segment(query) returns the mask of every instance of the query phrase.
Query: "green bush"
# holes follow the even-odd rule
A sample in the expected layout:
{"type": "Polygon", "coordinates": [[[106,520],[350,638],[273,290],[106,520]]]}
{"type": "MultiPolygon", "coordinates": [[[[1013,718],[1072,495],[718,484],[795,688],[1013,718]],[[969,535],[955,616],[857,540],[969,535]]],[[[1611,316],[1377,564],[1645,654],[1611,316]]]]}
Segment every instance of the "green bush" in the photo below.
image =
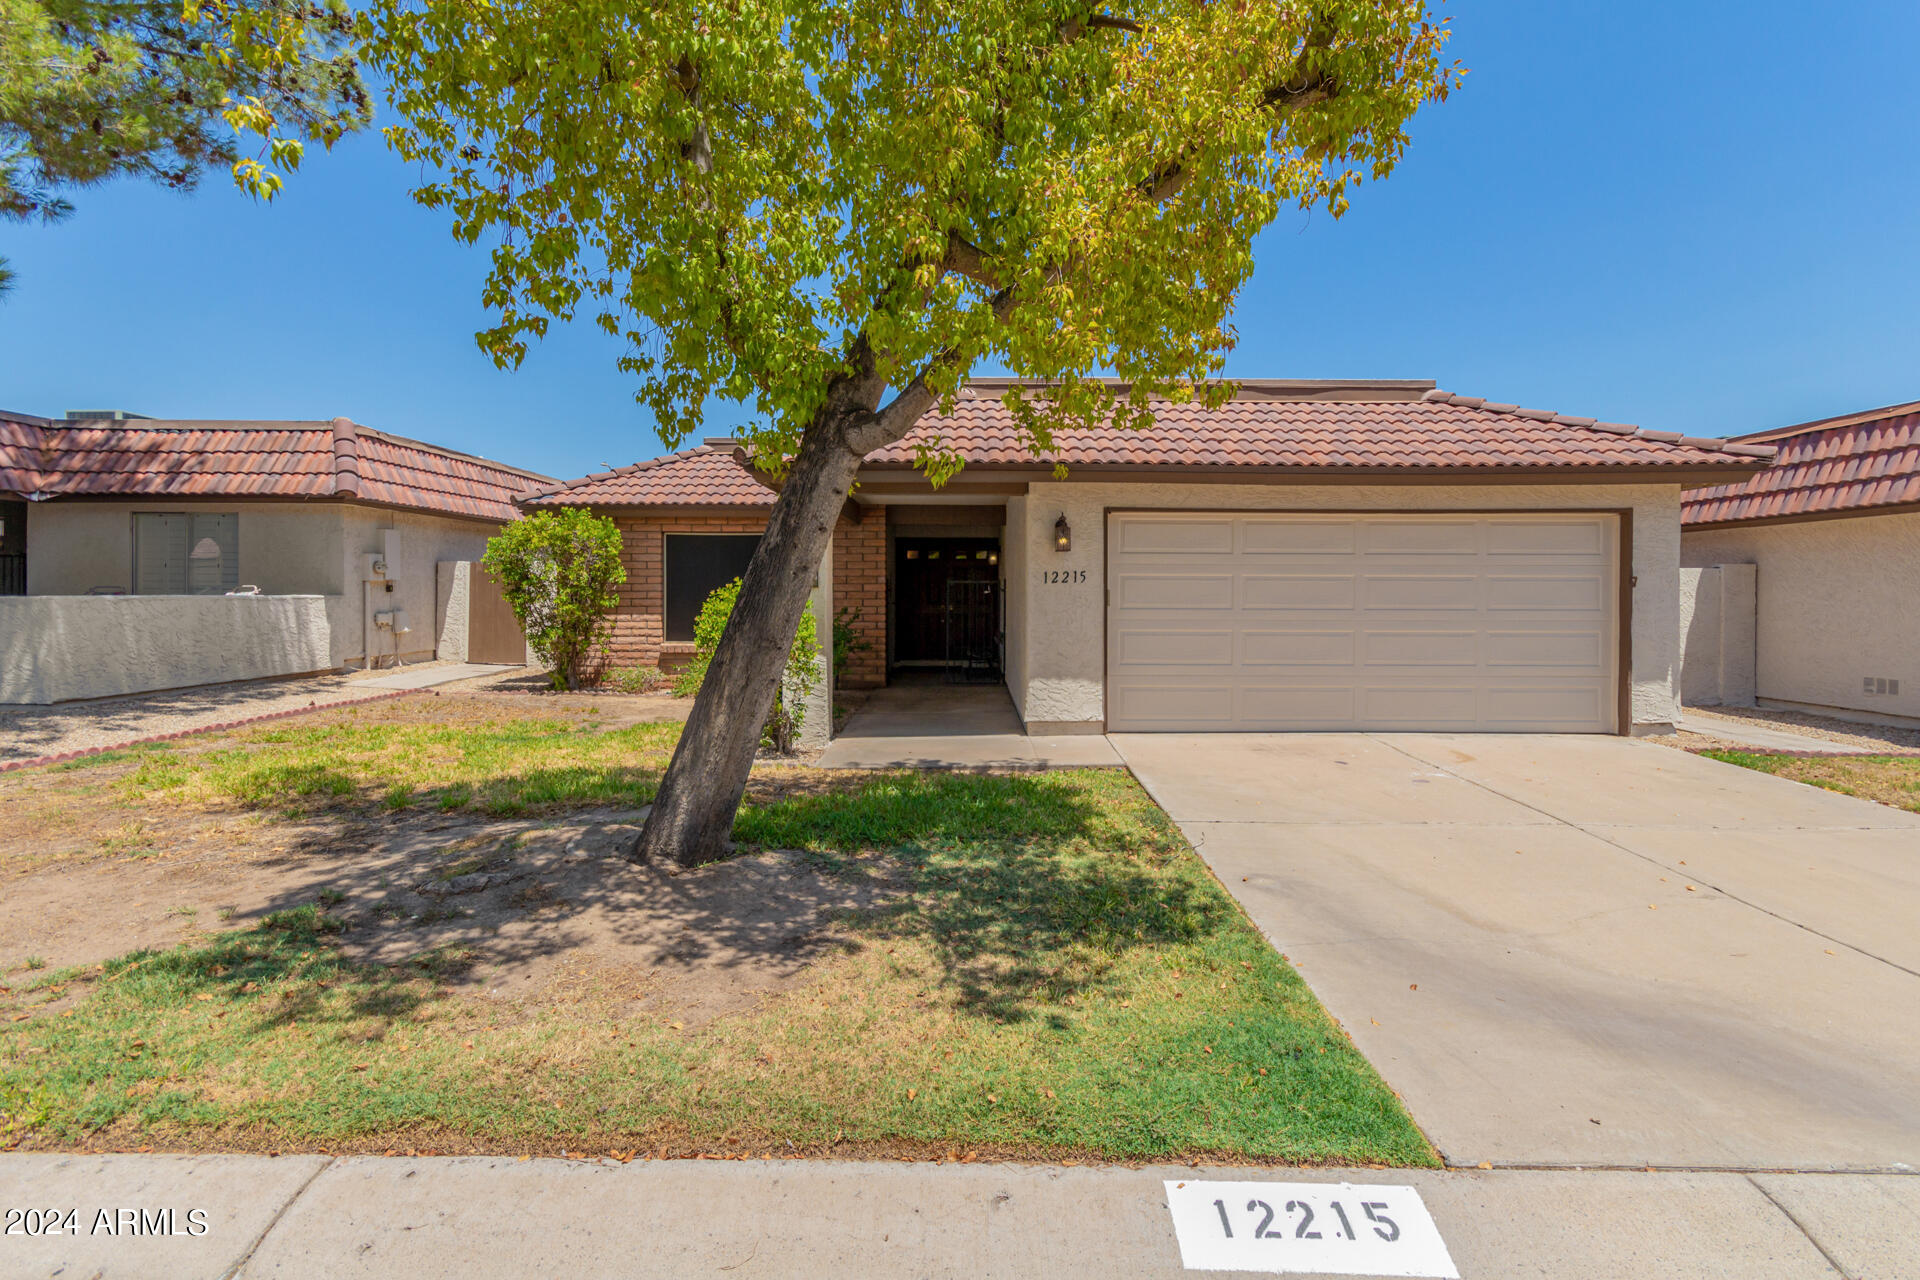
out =
{"type": "Polygon", "coordinates": [[[836,612],[832,628],[832,668],[836,682],[841,678],[847,660],[853,653],[870,649],[872,645],[858,634],[856,626],[862,615],[859,609],[852,607],[844,607],[836,612]]]}
{"type": "MultiPolygon", "coordinates": [[[[763,732],[763,743],[782,753],[790,753],[804,720],[806,699],[818,683],[818,642],[814,616],[810,602],[802,614],[789,654],[781,684],[763,732]]],[[[741,581],[737,578],[715,590],[703,604],[694,624],[694,659],[675,676],[674,692],[683,697],[698,693],[738,597],[741,581]]]]}
{"type": "Polygon", "coordinates": [[[604,676],[602,683],[620,692],[632,694],[647,693],[668,685],[673,679],[671,675],[654,666],[615,669],[604,676]]]}
{"type": "Polygon", "coordinates": [[[618,602],[617,587],[627,579],[620,561],[621,537],[613,521],[576,508],[536,513],[514,521],[489,541],[481,563],[499,581],[534,653],[548,666],[554,689],[578,689],[611,630],[611,612],[618,602]]]}

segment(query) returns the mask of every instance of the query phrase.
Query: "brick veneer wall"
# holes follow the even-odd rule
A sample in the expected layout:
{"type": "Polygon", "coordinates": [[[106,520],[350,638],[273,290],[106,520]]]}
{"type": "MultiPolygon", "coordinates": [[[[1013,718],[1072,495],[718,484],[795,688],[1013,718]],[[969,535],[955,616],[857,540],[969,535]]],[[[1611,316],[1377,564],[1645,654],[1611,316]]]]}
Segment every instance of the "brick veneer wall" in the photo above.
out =
{"type": "Polygon", "coordinates": [[[862,522],[854,525],[843,517],[836,528],[833,558],[834,614],[850,608],[859,614],[853,621],[854,630],[866,646],[851,653],[839,681],[843,688],[878,688],[886,684],[887,622],[887,535],[884,511],[868,509],[862,522]]]}
{"type": "MultiPolygon", "coordinates": [[[[663,641],[664,586],[664,537],[668,534],[760,534],[765,528],[765,514],[756,511],[734,514],[610,514],[622,536],[622,560],[628,580],[620,589],[610,644],[610,665],[615,668],[655,666],[670,670],[684,664],[694,652],[692,643],[663,641]]],[[[853,654],[842,677],[843,688],[872,688],[884,685],[886,644],[885,521],[877,511],[856,526],[843,517],[835,529],[834,561],[835,611],[848,606],[861,613],[856,628],[870,646],[853,654]]],[[[821,644],[829,643],[829,619],[818,619],[821,644]]]]}

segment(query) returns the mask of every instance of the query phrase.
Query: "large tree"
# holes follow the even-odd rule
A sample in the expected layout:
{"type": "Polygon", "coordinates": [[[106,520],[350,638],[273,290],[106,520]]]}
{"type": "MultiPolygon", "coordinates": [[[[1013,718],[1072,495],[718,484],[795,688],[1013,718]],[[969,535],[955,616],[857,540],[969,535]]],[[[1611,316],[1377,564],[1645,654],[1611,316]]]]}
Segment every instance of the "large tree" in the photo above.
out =
{"type": "Polygon", "coordinates": [[[305,142],[330,143],[371,120],[370,103],[350,46],[355,18],[338,0],[0,0],[0,218],[53,220],[70,214],[72,190],[122,175],[190,189],[208,168],[229,168],[243,190],[270,199],[282,186],[281,172],[298,166],[305,142]]]}
{"type": "MultiPolygon", "coordinates": [[[[1287,206],[1342,210],[1353,182],[1394,167],[1416,108],[1447,93],[1458,73],[1440,63],[1445,31],[1411,0],[987,0],[576,0],[376,0],[369,57],[391,76],[403,125],[388,134],[404,155],[438,171],[416,198],[451,213],[457,236],[494,243],[484,298],[499,320],[479,341],[504,365],[553,322],[584,312],[631,344],[623,360],[670,448],[696,428],[710,399],[749,402],[760,416],[750,447],[779,471],[780,495],[635,853],[693,864],[722,855],[796,624],[861,460],[952,398],[981,360],[1049,382],[1043,393],[1007,399],[1036,453],[1063,427],[1144,422],[1151,396],[1226,398],[1214,376],[1232,339],[1228,308],[1252,269],[1254,236],[1287,206]],[[1126,391],[1089,375],[1103,368],[1122,376],[1126,391]]],[[[960,465],[950,449],[923,449],[923,467],[938,483],[960,465]]]]}

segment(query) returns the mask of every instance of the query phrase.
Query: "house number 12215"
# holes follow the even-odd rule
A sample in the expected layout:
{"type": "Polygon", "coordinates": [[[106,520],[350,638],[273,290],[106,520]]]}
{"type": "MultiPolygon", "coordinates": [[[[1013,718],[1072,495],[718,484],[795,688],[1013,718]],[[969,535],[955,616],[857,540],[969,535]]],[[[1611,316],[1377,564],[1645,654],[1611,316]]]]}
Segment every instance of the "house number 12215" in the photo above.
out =
{"type": "Polygon", "coordinates": [[[1083,569],[1075,570],[1049,570],[1041,571],[1040,576],[1043,583],[1048,584],[1060,584],[1083,583],[1087,581],[1087,570],[1083,569]]]}

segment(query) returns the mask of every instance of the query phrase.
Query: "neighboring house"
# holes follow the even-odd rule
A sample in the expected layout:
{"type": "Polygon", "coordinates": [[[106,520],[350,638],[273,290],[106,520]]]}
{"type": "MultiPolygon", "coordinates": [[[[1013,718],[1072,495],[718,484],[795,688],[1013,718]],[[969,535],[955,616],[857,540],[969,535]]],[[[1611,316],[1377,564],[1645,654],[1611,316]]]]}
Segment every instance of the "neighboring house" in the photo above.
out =
{"type": "Polygon", "coordinates": [[[517,514],[511,499],[522,490],[553,484],[552,478],[335,419],[330,422],[207,422],[134,419],[56,421],[0,412],[0,584],[19,599],[0,599],[0,702],[45,702],[335,668],[414,661],[434,657],[442,563],[478,560],[489,537],[517,514]]]}
{"type": "Polygon", "coordinates": [[[1920,401],[1735,437],[1737,442],[1778,448],[1777,465],[1744,481],[1689,491],[1683,505],[1682,564],[1691,568],[1751,566],[1752,590],[1725,611],[1728,631],[1744,626],[1752,637],[1753,669],[1750,696],[1765,704],[1920,722],[1920,401]]]}
{"type": "MultiPolygon", "coordinates": [[[[981,379],[962,394],[951,417],[929,416],[907,439],[868,458],[821,569],[817,612],[847,614],[864,640],[841,683],[869,687],[923,672],[1002,678],[1032,734],[1143,730],[1397,730],[1658,732],[1677,718],[1679,513],[1682,488],[1753,477],[1773,451],[1456,397],[1423,382],[1246,381],[1219,411],[1163,402],[1150,429],[1062,432],[1055,457],[1032,458],[1000,398],[1014,383],[981,379]],[[938,439],[959,450],[968,465],[938,491],[913,469],[916,446],[938,439]]],[[[776,495],[731,440],[699,447],[527,496],[524,507],[584,506],[613,516],[624,534],[629,578],[615,624],[616,665],[672,665],[691,652],[692,617],[705,593],[743,569],[776,495]]]]}

